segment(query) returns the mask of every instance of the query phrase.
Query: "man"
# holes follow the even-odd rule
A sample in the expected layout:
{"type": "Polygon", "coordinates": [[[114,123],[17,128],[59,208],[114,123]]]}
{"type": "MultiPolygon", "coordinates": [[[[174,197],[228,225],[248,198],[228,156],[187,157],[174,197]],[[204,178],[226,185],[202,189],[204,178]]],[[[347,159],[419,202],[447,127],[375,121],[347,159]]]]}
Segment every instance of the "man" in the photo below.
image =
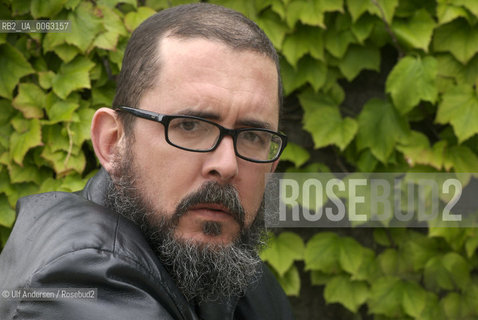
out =
{"type": "Polygon", "coordinates": [[[263,198],[265,186],[265,174],[274,170],[287,139],[277,132],[281,94],[277,55],[270,41],[254,23],[234,11],[209,4],[193,4],[165,10],[146,20],[133,34],[126,50],[113,109],[101,108],[96,112],[92,122],[91,136],[95,152],[103,168],[87,185],[83,191],[73,194],[56,192],[27,197],[19,201],[17,222],[0,259],[0,289],[35,288],[96,288],[96,299],[53,299],[49,302],[24,299],[0,299],[1,319],[292,319],[289,304],[281,288],[258,257],[257,252],[263,240],[263,198]]]}

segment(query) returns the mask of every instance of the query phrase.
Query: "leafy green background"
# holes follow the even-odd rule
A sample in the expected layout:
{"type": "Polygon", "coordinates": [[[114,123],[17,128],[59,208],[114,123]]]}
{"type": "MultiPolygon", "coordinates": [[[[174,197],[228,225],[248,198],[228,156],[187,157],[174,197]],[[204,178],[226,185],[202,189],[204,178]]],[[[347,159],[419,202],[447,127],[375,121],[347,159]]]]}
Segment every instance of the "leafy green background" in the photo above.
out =
{"type": "MultiPolygon", "coordinates": [[[[291,141],[284,154],[280,170],[307,172],[341,171],[386,172],[478,172],[478,2],[471,0],[215,0],[211,1],[238,10],[257,22],[268,34],[281,55],[281,65],[286,99],[283,121],[291,141]]],[[[5,244],[15,218],[14,207],[18,198],[29,194],[54,190],[74,191],[82,188],[85,182],[98,168],[89,137],[90,119],[98,107],[111,105],[115,87],[114,80],[121,67],[121,61],[128,37],[138,24],[157,10],[189,1],[147,0],[105,0],[91,1],[69,0],[34,1],[28,0],[0,0],[0,19],[65,19],[72,21],[72,33],[27,34],[0,34],[0,243],[5,244]]],[[[421,230],[398,229],[348,230],[288,230],[271,235],[270,247],[261,254],[292,299],[298,319],[478,319],[478,260],[476,254],[478,235],[476,229],[430,228],[421,230]],[[312,313],[321,300],[329,305],[321,314],[312,313]],[[307,300],[309,311],[301,309],[307,300]]]]}

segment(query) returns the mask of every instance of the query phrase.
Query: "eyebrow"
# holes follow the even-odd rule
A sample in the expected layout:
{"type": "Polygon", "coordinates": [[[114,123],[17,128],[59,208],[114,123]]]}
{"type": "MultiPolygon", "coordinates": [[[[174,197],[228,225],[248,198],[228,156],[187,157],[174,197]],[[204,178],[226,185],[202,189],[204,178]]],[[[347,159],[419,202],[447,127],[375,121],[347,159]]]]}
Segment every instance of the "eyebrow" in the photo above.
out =
{"type": "MultiPolygon", "coordinates": [[[[177,115],[182,115],[193,116],[203,118],[209,120],[216,121],[220,121],[220,116],[216,113],[206,111],[198,110],[186,109],[177,113],[177,115]]],[[[245,127],[258,128],[262,128],[272,130],[273,126],[270,123],[263,121],[252,119],[243,119],[236,122],[236,126],[237,125],[245,127]]]]}

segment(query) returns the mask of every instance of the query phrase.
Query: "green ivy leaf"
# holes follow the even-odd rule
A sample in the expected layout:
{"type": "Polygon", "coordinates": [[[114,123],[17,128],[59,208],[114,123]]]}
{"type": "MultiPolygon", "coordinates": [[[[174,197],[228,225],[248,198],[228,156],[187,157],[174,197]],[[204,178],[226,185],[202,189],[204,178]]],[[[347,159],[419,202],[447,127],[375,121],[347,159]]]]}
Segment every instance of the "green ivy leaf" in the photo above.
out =
{"type": "Polygon", "coordinates": [[[109,59],[110,63],[114,64],[116,65],[118,70],[121,69],[122,65],[122,61],[126,47],[127,43],[127,39],[124,38],[119,41],[117,47],[115,51],[109,51],[108,54],[109,59]]]}
{"type": "Polygon", "coordinates": [[[54,47],[53,50],[63,61],[63,63],[67,63],[74,59],[80,52],[78,48],[74,46],[64,43],[54,47]]]}
{"type": "Polygon", "coordinates": [[[61,11],[63,7],[67,0],[52,0],[47,2],[41,1],[32,1],[30,10],[32,17],[36,19],[43,18],[52,18],[61,11]]]}
{"type": "Polygon", "coordinates": [[[300,290],[300,277],[299,272],[296,266],[292,264],[292,267],[281,277],[277,277],[279,282],[285,293],[289,296],[299,296],[300,290]]]}
{"type": "Polygon", "coordinates": [[[357,138],[357,148],[361,150],[368,147],[376,158],[385,164],[394,149],[397,142],[407,137],[410,132],[407,122],[392,105],[389,101],[377,99],[370,99],[365,105],[358,118],[359,128],[357,138]]]}
{"type": "Polygon", "coordinates": [[[351,30],[351,20],[346,16],[338,16],[335,22],[335,26],[328,28],[325,34],[325,47],[329,53],[330,53],[335,57],[341,59],[345,54],[350,44],[355,43],[356,39],[354,35],[351,30]]]}
{"type": "Polygon", "coordinates": [[[16,16],[26,14],[30,11],[31,5],[31,0],[19,0],[17,1],[13,1],[11,2],[12,16],[16,16]]]}
{"type": "Polygon", "coordinates": [[[439,170],[441,170],[444,163],[445,150],[446,146],[446,141],[439,141],[431,148],[428,138],[422,133],[412,130],[410,136],[406,139],[402,141],[397,145],[396,149],[403,153],[408,164],[413,167],[417,164],[429,165],[439,170]]]}
{"type": "Polygon", "coordinates": [[[76,109],[80,106],[78,102],[73,100],[59,100],[47,108],[47,112],[49,119],[48,123],[51,124],[64,121],[69,121],[71,120],[76,109]]]}
{"type": "Polygon", "coordinates": [[[466,146],[452,146],[445,155],[445,163],[452,163],[454,168],[454,172],[465,173],[462,175],[462,183],[468,183],[469,177],[470,174],[474,173],[475,177],[478,170],[478,156],[466,146]]]}
{"type": "Polygon", "coordinates": [[[344,4],[344,0],[321,0],[320,3],[321,6],[324,12],[339,12],[343,13],[344,11],[344,7],[343,9],[344,4]]]}
{"type": "Polygon", "coordinates": [[[55,152],[59,150],[68,151],[70,147],[70,142],[68,138],[68,135],[64,126],[64,124],[56,124],[52,125],[44,125],[42,129],[43,129],[43,134],[44,140],[46,145],[49,145],[51,152],[55,152]]]}
{"type": "Polygon", "coordinates": [[[295,66],[301,57],[308,53],[313,57],[320,60],[324,60],[324,47],[323,32],[317,28],[305,26],[300,26],[294,33],[286,36],[282,48],[282,52],[289,63],[293,66],[295,66]]]}
{"type": "Polygon", "coordinates": [[[89,71],[94,67],[94,63],[81,55],[71,62],[66,64],[62,64],[59,71],[55,76],[52,81],[52,86],[53,90],[60,98],[65,99],[72,91],[84,88],[90,88],[89,71]]]}
{"type": "Polygon", "coordinates": [[[371,292],[369,302],[369,309],[372,313],[384,315],[388,317],[397,318],[402,317],[405,314],[421,320],[422,314],[426,309],[426,305],[429,300],[433,300],[433,296],[431,296],[419,285],[413,282],[400,280],[399,278],[393,277],[382,277],[372,283],[371,292]]]}
{"type": "Polygon", "coordinates": [[[400,275],[401,271],[403,268],[403,263],[401,258],[397,250],[388,248],[384,251],[377,257],[377,261],[380,268],[384,275],[391,276],[396,276],[400,275]]]}
{"type": "Polygon", "coordinates": [[[369,149],[366,149],[362,151],[361,150],[358,160],[356,160],[356,164],[360,172],[373,172],[378,164],[378,162],[377,158],[373,156],[373,155],[369,149]]]}
{"type": "Polygon", "coordinates": [[[328,232],[322,232],[315,235],[307,242],[304,254],[305,270],[317,270],[326,273],[337,273],[340,269],[338,262],[339,256],[339,238],[336,233],[328,232]]]}
{"type": "Polygon", "coordinates": [[[411,110],[422,100],[434,103],[436,101],[438,93],[435,83],[437,72],[437,61],[432,57],[429,56],[424,58],[405,57],[395,66],[388,77],[386,84],[386,91],[391,94],[394,104],[401,114],[405,114],[411,110]]]}
{"type": "Polygon", "coordinates": [[[433,47],[435,51],[450,51],[456,59],[465,65],[478,51],[478,26],[476,25],[470,26],[464,19],[458,19],[441,26],[435,30],[435,35],[433,41],[433,47]]]}
{"type": "Polygon", "coordinates": [[[453,250],[457,251],[461,250],[468,236],[466,232],[465,233],[463,228],[445,228],[438,226],[436,227],[430,224],[428,231],[428,235],[431,237],[439,237],[445,239],[448,244],[453,248],[453,250]]]}
{"type": "Polygon", "coordinates": [[[146,7],[140,7],[134,12],[130,12],[126,15],[124,19],[124,23],[128,31],[132,32],[135,29],[145,20],[151,16],[156,13],[155,11],[150,8],[146,7]]]}
{"type": "Polygon", "coordinates": [[[392,22],[395,12],[396,9],[399,3],[399,0],[373,0],[375,1],[370,1],[371,3],[368,10],[371,14],[375,14],[376,15],[382,19],[385,19],[386,22],[390,24],[392,22]]]}
{"type": "Polygon", "coordinates": [[[38,72],[39,79],[39,83],[40,87],[46,90],[51,88],[53,79],[54,79],[55,75],[52,71],[46,71],[44,72],[38,72]]]}
{"type": "Polygon", "coordinates": [[[32,83],[20,83],[18,89],[18,95],[13,99],[12,104],[16,109],[20,110],[25,118],[43,118],[43,107],[45,103],[45,93],[36,85],[32,83]]]}
{"type": "Polygon", "coordinates": [[[101,13],[88,2],[82,2],[76,9],[68,15],[68,19],[71,20],[71,32],[65,38],[66,42],[77,47],[82,53],[86,52],[90,47],[97,34],[104,30],[104,28],[100,17],[101,13]]]}
{"type": "Polygon", "coordinates": [[[420,319],[426,307],[427,298],[428,294],[423,288],[423,287],[413,282],[405,282],[403,288],[402,304],[404,312],[408,315],[416,319],[420,319]]]}
{"type": "Polygon", "coordinates": [[[25,58],[19,50],[9,44],[0,45],[0,64],[2,67],[2,72],[0,72],[0,96],[5,98],[12,99],[12,94],[13,90],[16,86],[21,78],[26,75],[33,73],[34,71],[29,62],[25,58]]]}
{"type": "Polygon", "coordinates": [[[436,122],[444,124],[449,123],[452,125],[459,142],[463,142],[478,132],[478,98],[476,92],[469,86],[463,85],[459,85],[452,88],[445,93],[441,102],[438,108],[436,122]]]}
{"type": "Polygon", "coordinates": [[[15,183],[32,182],[39,185],[47,178],[48,173],[29,163],[23,164],[23,166],[20,166],[14,163],[10,163],[8,167],[9,174],[11,183],[15,183]]]}
{"type": "Polygon", "coordinates": [[[283,277],[293,264],[294,260],[300,260],[303,258],[304,248],[303,240],[297,234],[290,232],[282,232],[279,236],[271,238],[266,249],[261,254],[261,258],[265,261],[269,262],[272,267],[278,272],[279,276],[283,277]]]}
{"type": "MultiPolygon", "coordinates": [[[[66,40],[70,34],[71,33],[47,33],[44,38],[42,44],[43,52],[45,53],[54,51],[56,47],[60,46],[61,45],[66,44],[66,40]]],[[[58,56],[62,55],[63,56],[67,56],[62,51],[60,48],[59,52],[61,53],[57,53],[58,56]]]]}
{"type": "MultiPolygon", "coordinates": [[[[428,261],[432,258],[438,255],[442,252],[442,243],[438,238],[434,237],[430,237],[420,234],[416,234],[410,238],[409,236],[409,241],[404,241],[402,253],[408,263],[412,265],[414,271],[423,270],[428,261]]],[[[407,270],[408,272],[411,270],[407,270]]]]}
{"type": "Polygon", "coordinates": [[[404,20],[394,19],[392,26],[393,31],[398,38],[412,48],[418,48],[422,49],[426,52],[428,52],[429,43],[430,43],[435,26],[435,22],[426,9],[420,9],[414,13],[410,20],[404,20]]]}
{"type": "Polygon", "coordinates": [[[465,309],[466,309],[470,310],[473,314],[477,314],[478,310],[478,307],[475,302],[478,298],[478,284],[476,280],[477,279],[472,279],[464,291],[463,292],[465,302],[466,300],[466,305],[465,309]]]}
{"type": "Polygon", "coordinates": [[[357,40],[360,44],[364,45],[364,41],[369,37],[377,22],[378,18],[375,17],[367,14],[367,15],[362,16],[352,25],[351,30],[357,40]]]}
{"type": "Polygon", "coordinates": [[[463,319],[466,314],[468,314],[469,308],[461,295],[455,292],[450,292],[447,296],[442,299],[441,304],[447,319],[463,319]]]}
{"type": "Polygon", "coordinates": [[[455,79],[458,84],[464,84],[470,86],[475,85],[476,80],[478,77],[478,55],[474,57],[465,65],[459,62],[450,54],[446,53],[442,54],[437,54],[436,57],[439,66],[438,73],[439,77],[455,79]]]}
{"type": "Polygon", "coordinates": [[[84,169],[86,164],[86,160],[84,154],[78,151],[77,154],[60,151],[53,152],[51,147],[48,145],[42,150],[41,157],[48,161],[54,169],[58,176],[63,176],[68,174],[73,171],[74,171],[80,174],[82,173],[84,169]]]}
{"type": "Polygon", "coordinates": [[[90,139],[90,126],[95,110],[90,108],[86,108],[82,107],[77,113],[78,117],[79,117],[79,121],[70,123],[74,144],[78,146],[82,146],[83,142],[90,139]]]}
{"type": "Polygon", "coordinates": [[[444,2],[439,2],[437,5],[437,9],[436,9],[438,21],[440,25],[445,24],[454,20],[460,17],[462,17],[466,19],[470,22],[471,18],[471,16],[465,8],[448,3],[444,2]]]}
{"type": "Polygon", "coordinates": [[[119,36],[127,36],[127,31],[123,24],[119,15],[113,10],[105,6],[98,6],[98,8],[101,12],[103,16],[102,20],[106,31],[99,34],[93,42],[93,46],[94,46],[108,50],[115,50],[118,40],[119,36]]]}
{"type": "Polygon", "coordinates": [[[324,13],[323,9],[320,4],[320,0],[313,0],[309,1],[305,0],[297,0],[290,3],[286,8],[286,20],[289,28],[293,28],[298,21],[302,22],[303,24],[325,28],[324,19],[324,13]]]}
{"type": "Polygon", "coordinates": [[[468,258],[472,258],[474,256],[475,252],[478,247],[478,236],[474,235],[473,236],[467,239],[465,245],[465,247],[467,255],[468,258]]]}
{"type": "Polygon", "coordinates": [[[368,305],[371,313],[384,315],[390,317],[399,317],[403,315],[402,303],[403,295],[403,283],[398,278],[392,277],[381,277],[372,282],[372,283],[368,305]]]}
{"type": "Polygon", "coordinates": [[[361,245],[354,239],[349,237],[345,237],[340,239],[340,243],[339,260],[340,265],[343,270],[354,276],[358,274],[363,264],[366,249],[361,245]]]}
{"type": "Polygon", "coordinates": [[[286,11],[285,4],[284,2],[279,0],[280,1],[272,1],[271,8],[272,11],[279,15],[281,19],[285,21],[286,15],[286,11]]]}
{"type": "Polygon", "coordinates": [[[388,233],[387,229],[381,228],[375,228],[373,231],[373,237],[375,242],[383,246],[387,247],[391,246],[391,239],[388,233]]]}
{"type": "Polygon", "coordinates": [[[322,62],[314,59],[308,56],[306,56],[299,61],[296,70],[284,60],[281,61],[281,76],[283,81],[284,91],[286,96],[307,83],[311,85],[314,90],[318,90],[326,83],[327,69],[326,65],[322,62]]]}
{"type": "MultiPolygon", "coordinates": [[[[255,2],[257,1],[246,1],[224,0],[211,0],[208,2],[215,4],[216,4],[227,7],[242,13],[247,17],[254,20],[258,11],[256,8],[262,4],[260,3],[266,2],[267,4],[267,0],[261,1],[257,4],[255,2]]],[[[180,1],[184,1],[186,0],[182,0],[180,1]]],[[[191,1],[187,1],[188,3],[191,1]]]]}
{"type": "Polygon", "coordinates": [[[477,17],[478,17],[478,3],[474,2],[475,1],[459,0],[454,0],[453,3],[455,5],[464,7],[470,11],[477,17]]]}
{"type": "Polygon", "coordinates": [[[101,5],[103,5],[112,8],[116,7],[119,3],[125,3],[129,4],[135,8],[136,8],[137,4],[137,1],[135,0],[98,0],[98,4],[101,5]]]}
{"type": "Polygon", "coordinates": [[[97,171],[93,171],[92,173],[84,178],[82,178],[80,174],[75,174],[75,173],[67,175],[67,176],[62,179],[62,183],[58,191],[71,192],[75,192],[83,189],[85,185],[89,178],[91,178],[95,173],[96,175],[97,171]]]}
{"type": "Polygon", "coordinates": [[[314,285],[326,285],[334,276],[318,271],[314,270],[312,270],[311,272],[310,270],[311,280],[311,284],[314,285]]]}
{"type": "Polygon", "coordinates": [[[4,194],[0,194],[0,226],[5,226],[3,227],[11,228],[12,227],[15,220],[15,212],[9,204],[7,198],[4,194]]]}
{"type": "Polygon", "coordinates": [[[92,105],[96,106],[100,105],[101,106],[112,106],[112,103],[115,95],[115,91],[116,89],[112,86],[104,86],[102,87],[94,87],[92,90],[92,105]]]}
{"type": "Polygon", "coordinates": [[[332,144],[336,144],[342,151],[351,142],[357,132],[358,126],[356,120],[346,117],[344,120],[341,116],[338,108],[333,100],[321,94],[317,94],[307,91],[298,96],[305,113],[304,118],[304,129],[311,133],[316,148],[320,148],[332,144]]]}
{"type": "Polygon", "coordinates": [[[441,256],[437,256],[431,258],[426,265],[424,271],[424,279],[425,285],[429,290],[438,291],[441,289],[449,290],[453,290],[453,282],[449,273],[443,265],[441,256]]]}
{"type": "Polygon", "coordinates": [[[469,263],[462,256],[455,252],[451,252],[445,255],[444,254],[442,261],[443,265],[450,274],[454,282],[459,289],[464,290],[470,281],[470,273],[471,267],[469,263]]]}
{"type": "Polygon", "coordinates": [[[28,127],[26,131],[22,132],[15,131],[10,137],[10,159],[14,160],[17,164],[21,165],[24,157],[28,150],[37,146],[42,145],[42,141],[41,128],[40,123],[38,119],[33,119],[27,122],[28,127]]]}
{"type": "Polygon", "coordinates": [[[309,160],[310,156],[310,155],[306,149],[294,143],[289,142],[281,156],[281,160],[284,161],[290,161],[294,163],[295,167],[297,167],[297,168],[301,166],[309,160]]]}
{"type": "Polygon", "coordinates": [[[365,303],[369,296],[369,289],[367,283],[363,281],[351,281],[348,277],[343,275],[339,275],[334,277],[326,284],[324,292],[324,297],[327,303],[340,303],[346,307],[349,311],[356,313],[361,305],[365,303]]]}
{"type": "Polygon", "coordinates": [[[464,289],[470,280],[470,266],[466,260],[458,254],[454,252],[451,252],[442,256],[441,255],[431,258],[427,263],[424,270],[424,275],[425,285],[432,290],[437,291],[441,289],[450,290],[457,288],[464,289]]]}
{"type": "Polygon", "coordinates": [[[51,177],[45,179],[40,186],[38,193],[44,193],[53,191],[57,191],[60,189],[62,182],[61,180],[55,179],[51,177]]]}
{"type": "Polygon", "coordinates": [[[264,31],[268,36],[275,47],[279,49],[282,48],[282,44],[286,33],[288,29],[279,16],[275,13],[269,10],[259,16],[256,21],[257,23],[264,31]]]}
{"type": "Polygon", "coordinates": [[[347,6],[353,21],[354,22],[356,22],[362,15],[364,13],[370,9],[372,4],[370,0],[347,0],[347,6]]]}
{"type": "Polygon", "coordinates": [[[365,69],[379,71],[380,63],[380,52],[378,48],[370,47],[351,46],[347,51],[343,59],[340,61],[339,66],[340,70],[347,79],[348,81],[352,81],[360,72],[360,71],[365,69]]]}
{"type": "Polygon", "coordinates": [[[66,5],[65,3],[65,8],[72,10],[75,10],[77,6],[78,6],[81,1],[82,0],[67,0],[66,5]]]}

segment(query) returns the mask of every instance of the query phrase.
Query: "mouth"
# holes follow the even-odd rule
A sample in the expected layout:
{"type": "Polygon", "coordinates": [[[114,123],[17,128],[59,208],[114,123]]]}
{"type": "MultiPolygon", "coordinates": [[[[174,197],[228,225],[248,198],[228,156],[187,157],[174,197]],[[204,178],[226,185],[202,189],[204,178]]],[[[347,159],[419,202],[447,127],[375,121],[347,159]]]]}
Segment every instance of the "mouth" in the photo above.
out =
{"type": "Polygon", "coordinates": [[[210,212],[213,214],[218,215],[222,215],[233,216],[229,209],[228,209],[224,206],[220,204],[210,203],[203,203],[205,204],[201,204],[195,205],[189,208],[189,211],[198,211],[196,212],[205,211],[210,212]]]}
{"type": "Polygon", "coordinates": [[[239,215],[229,209],[225,206],[219,203],[200,203],[192,206],[188,209],[189,213],[195,214],[204,219],[205,220],[215,221],[222,222],[230,221],[231,218],[242,227],[243,224],[239,215]]]}

